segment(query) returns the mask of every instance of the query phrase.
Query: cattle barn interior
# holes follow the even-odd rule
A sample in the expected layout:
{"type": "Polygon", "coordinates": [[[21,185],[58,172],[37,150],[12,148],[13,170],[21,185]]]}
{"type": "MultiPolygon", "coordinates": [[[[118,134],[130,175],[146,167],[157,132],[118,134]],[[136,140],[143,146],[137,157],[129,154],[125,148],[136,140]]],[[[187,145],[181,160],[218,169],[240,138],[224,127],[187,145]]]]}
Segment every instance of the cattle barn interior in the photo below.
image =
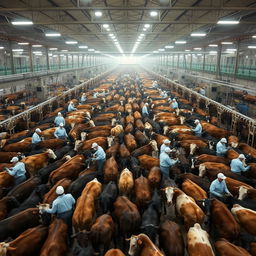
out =
{"type": "Polygon", "coordinates": [[[256,2],[252,0],[26,0],[2,1],[0,3],[0,256],[234,256],[256,256],[256,13],[256,2]]]}

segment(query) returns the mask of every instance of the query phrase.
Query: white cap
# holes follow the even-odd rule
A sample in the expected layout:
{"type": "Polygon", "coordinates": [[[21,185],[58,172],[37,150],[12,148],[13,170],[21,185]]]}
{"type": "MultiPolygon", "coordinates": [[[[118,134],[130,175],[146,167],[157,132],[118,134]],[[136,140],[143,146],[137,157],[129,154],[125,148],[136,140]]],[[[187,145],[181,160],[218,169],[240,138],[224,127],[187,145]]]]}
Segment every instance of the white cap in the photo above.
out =
{"type": "Polygon", "coordinates": [[[70,104],[73,104],[73,101],[70,101],[70,104]]]}
{"type": "Polygon", "coordinates": [[[224,143],[228,143],[227,142],[226,138],[222,138],[220,141],[220,142],[224,143]]]}
{"type": "Polygon", "coordinates": [[[148,106],[148,103],[145,103],[146,106],[148,106]]]}
{"type": "Polygon", "coordinates": [[[176,101],[175,97],[174,99],[173,97],[172,101],[176,101]]]}
{"type": "Polygon", "coordinates": [[[243,154],[241,154],[237,157],[240,158],[245,159],[245,155],[243,154]]]}
{"type": "Polygon", "coordinates": [[[9,161],[12,162],[18,162],[19,161],[18,157],[14,157],[9,161]]]}
{"type": "Polygon", "coordinates": [[[62,127],[65,125],[62,123],[60,123],[59,126],[62,127]]]}
{"type": "Polygon", "coordinates": [[[195,123],[199,123],[200,122],[197,118],[194,122],[195,123]]]}
{"type": "Polygon", "coordinates": [[[61,116],[62,115],[61,112],[58,112],[58,115],[61,116]]]}
{"type": "Polygon", "coordinates": [[[35,132],[40,132],[42,131],[38,128],[36,128],[35,132]]]}
{"type": "Polygon", "coordinates": [[[56,189],[56,194],[61,195],[64,193],[64,188],[62,186],[58,186],[56,189]]]}
{"type": "Polygon", "coordinates": [[[162,142],[165,144],[171,143],[170,142],[170,140],[166,139],[162,142]]]}
{"type": "Polygon", "coordinates": [[[167,146],[164,150],[165,153],[169,153],[172,152],[170,148],[168,147],[167,146]]]}
{"type": "Polygon", "coordinates": [[[98,144],[97,143],[93,143],[92,146],[92,148],[94,148],[98,146],[98,144]]]}
{"type": "Polygon", "coordinates": [[[218,173],[217,178],[224,179],[226,179],[226,176],[222,173],[218,173]]]}

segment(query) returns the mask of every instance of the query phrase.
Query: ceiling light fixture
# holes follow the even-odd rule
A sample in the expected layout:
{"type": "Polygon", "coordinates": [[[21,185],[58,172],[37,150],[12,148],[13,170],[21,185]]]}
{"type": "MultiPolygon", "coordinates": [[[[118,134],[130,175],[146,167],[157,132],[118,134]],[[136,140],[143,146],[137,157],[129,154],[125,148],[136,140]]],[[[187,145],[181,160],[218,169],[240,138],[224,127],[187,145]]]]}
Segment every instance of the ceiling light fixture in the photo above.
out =
{"type": "Polygon", "coordinates": [[[75,41],[67,41],[64,43],[71,45],[77,44],[79,42],[75,41]]]}
{"type": "Polygon", "coordinates": [[[58,48],[49,48],[50,51],[54,51],[59,49],[58,48]]]}
{"type": "Polygon", "coordinates": [[[239,21],[233,20],[220,20],[216,23],[218,24],[227,25],[234,25],[239,24],[239,21]]]}
{"type": "Polygon", "coordinates": [[[221,42],[221,44],[226,45],[230,45],[234,43],[232,42],[221,42]]]}
{"type": "Polygon", "coordinates": [[[252,38],[256,38],[256,35],[253,35],[252,38]]]}
{"type": "Polygon", "coordinates": [[[61,52],[68,52],[68,50],[61,50],[61,52]]]}
{"type": "Polygon", "coordinates": [[[42,54],[42,52],[40,51],[33,51],[33,54],[42,54]]]}
{"type": "Polygon", "coordinates": [[[162,48],[157,50],[160,52],[162,52],[166,50],[162,48]]]}
{"type": "Polygon", "coordinates": [[[186,49],[185,52],[190,52],[192,50],[186,49]]]}
{"type": "Polygon", "coordinates": [[[96,50],[91,48],[87,50],[90,52],[94,52],[96,50]]]}
{"type": "Polygon", "coordinates": [[[18,45],[29,45],[29,43],[27,42],[19,42],[18,45]]]}
{"type": "Polygon", "coordinates": [[[33,22],[31,21],[15,21],[11,22],[13,25],[33,25],[33,22]]]}
{"type": "Polygon", "coordinates": [[[252,45],[247,47],[250,49],[256,49],[256,45],[252,45]]]}
{"type": "Polygon", "coordinates": [[[101,17],[102,16],[102,12],[100,11],[95,11],[95,13],[94,13],[96,17],[101,17]]]}
{"type": "Polygon", "coordinates": [[[32,45],[32,47],[37,48],[39,48],[43,46],[41,45],[32,45]]]}
{"type": "Polygon", "coordinates": [[[59,37],[62,35],[59,33],[46,33],[45,36],[48,37],[59,37]]]}
{"type": "Polygon", "coordinates": [[[153,53],[158,53],[158,51],[153,51],[153,53]]]}
{"type": "Polygon", "coordinates": [[[109,28],[109,25],[108,24],[103,24],[103,28],[107,28],[105,29],[109,28]]]}
{"type": "Polygon", "coordinates": [[[145,24],[144,26],[145,28],[149,28],[150,26],[150,24],[145,24]]]}
{"type": "Polygon", "coordinates": [[[202,48],[194,48],[194,50],[202,50],[202,48]]]}
{"type": "Polygon", "coordinates": [[[168,45],[164,47],[167,49],[173,49],[175,47],[171,45],[168,45]]]}
{"type": "Polygon", "coordinates": [[[218,47],[218,45],[216,44],[210,44],[207,46],[212,47],[218,47]]]}
{"type": "Polygon", "coordinates": [[[158,12],[156,11],[151,11],[150,14],[151,17],[156,17],[158,14],[158,12]]]}
{"type": "Polygon", "coordinates": [[[194,37],[202,37],[206,36],[206,33],[191,33],[191,36],[194,37]]]}
{"type": "Polygon", "coordinates": [[[225,50],[229,51],[237,51],[237,49],[232,49],[234,48],[230,49],[232,48],[228,49],[225,50]]]}
{"type": "Polygon", "coordinates": [[[23,49],[12,49],[13,52],[23,52],[25,50],[23,49]]]}
{"type": "Polygon", "coordinates": [[[78,48],[83,49],[87,49],[89,47],[85,45],[81,45],[79,46],[78,47],[78,48]]]}
{"type": "Polygon", "coordinates": [[[175,44],[186,44],[186,41],[175,41],[175,44]]]}
{"type": "Polygon", "coordinates": [[[0,46],[0,49],[4,49],[4,47],[2,46],[0,46]]]}

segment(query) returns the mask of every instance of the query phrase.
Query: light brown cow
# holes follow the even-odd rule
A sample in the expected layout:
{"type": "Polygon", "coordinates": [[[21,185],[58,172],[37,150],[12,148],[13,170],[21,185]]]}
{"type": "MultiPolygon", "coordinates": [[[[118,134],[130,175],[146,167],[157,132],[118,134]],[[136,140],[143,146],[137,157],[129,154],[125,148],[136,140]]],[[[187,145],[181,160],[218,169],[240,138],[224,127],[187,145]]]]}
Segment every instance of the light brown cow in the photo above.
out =
{"type": "Polygon", "coordinates": [[[207,192],[205,191],[199,186],[195,183],[188,179],[186,179],[182,184],[182,189],[184,192],[186,194],[196,200],[202,200],[207,198],[207,192]]]}
{"type": "Polygon", "coordinates": [[[117,180],[118,172],[118,165],[114,157],[113,156],[111,157],[105,161],[103,170],[104,176],[104,181],[108,182],[111,181],[115,181],[117,180]]]}
{"type": "Polygon", "coordinates": [[[136,203],[139,209],[143,208],[151,199],[151,191],[148,179],[144,177],[141,175],[139,178],[135,179],[135,184],[134,188],[136,199],[136,203]]]}
{"type": "Polygon", "coordinates": [[[121,173],[118,184],[119,191],[121,195],[124,195],[129,196],[133,188],[134,184],[133,176],[132,172],[125,168],[121,173]]]}

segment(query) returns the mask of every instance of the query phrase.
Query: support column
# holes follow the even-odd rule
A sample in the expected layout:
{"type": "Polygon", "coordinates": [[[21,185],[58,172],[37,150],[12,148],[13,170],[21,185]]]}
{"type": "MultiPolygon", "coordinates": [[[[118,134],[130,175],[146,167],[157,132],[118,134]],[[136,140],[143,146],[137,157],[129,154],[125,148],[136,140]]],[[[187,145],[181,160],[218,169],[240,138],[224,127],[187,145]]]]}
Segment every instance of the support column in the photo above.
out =
{"type": "Polygon", "coordinates": [[[183,57],[184,65],[183,65],[185,69],[187,69],[186,60],[186,56],[184,52],[183,57]]]}
{"type": "Polygon", "coordinates": [[[216,79],[219,79],[220,77],[221,69],[220,65],[221,61],[221,58],[222,46],[221,43],[218,47],[217,57],[216,70],[216,79]]]}
{"type": "Polygon", "coordinates": [[[69,57],[67,53],[66,56],[66,67],[69,68],[69,58],[67,57],[69,57]]]}
{"type": "Polygon", "coordinates": [[[205,48],[203,48],[204,53],[203,54],[203,73],[205,70],[205,48]]]}
{"type": "Polygon", "coordinates": [[[241,40],[237,41],[237,46],[236,57],[235,61],[234,74],[235,79],[236,78],[238,70],[239,58],[240,44],[241,41],[239,41],[241,40]]]}
{"type": "Polygon", "coordinates": [[[29,46],[29,58],[30,72],[34,72],[33,61],[32,47],[30,43],[29,46]]]}
{"type": "Polygon", "coordinates": [[[192,52],[190,55],[191,59],[190,57],[190,70],[192,70],[192,59],[193,61],[192,52]]]}
{"type": "Polygon", "coordinates": [[[61,57],[59,53],[58,55],[58,64],[60,70],[61,68],[61,57]]]}
{"type": "Polygon", "coordinates": [[[172,58],[172,66],[174,69],[174,57],[175,55],[173,53],[172,58]]]}
{"type": "Polygon", "coordinates": [[[72,53],[72,68],[74,68],[74,55],[72,53]]]}
{"type": "Polygon", "coordinates": [[[84,67],[84,57],[85,55],[83,53],[82,58],[82,67],[84,67]]]}
{"type": "Polygon", "coordinates": [[[47,70],[50,70],[49,59],[48,47],[47,49],[46,47],[46,62],[47,70]]]}
{"type": "Polygon", "coordinates": [[[12,74],[15,74],[14,60],[12,48],[12,43],[10,40],[9,43],[10,55],[11,69],[12,74]]]}
{"type": "Polygon", "coordinates": [[[179,64],[180,54],[178,52],[178,59],[177,64],[177,68],[179,68],[179,64]]]}

